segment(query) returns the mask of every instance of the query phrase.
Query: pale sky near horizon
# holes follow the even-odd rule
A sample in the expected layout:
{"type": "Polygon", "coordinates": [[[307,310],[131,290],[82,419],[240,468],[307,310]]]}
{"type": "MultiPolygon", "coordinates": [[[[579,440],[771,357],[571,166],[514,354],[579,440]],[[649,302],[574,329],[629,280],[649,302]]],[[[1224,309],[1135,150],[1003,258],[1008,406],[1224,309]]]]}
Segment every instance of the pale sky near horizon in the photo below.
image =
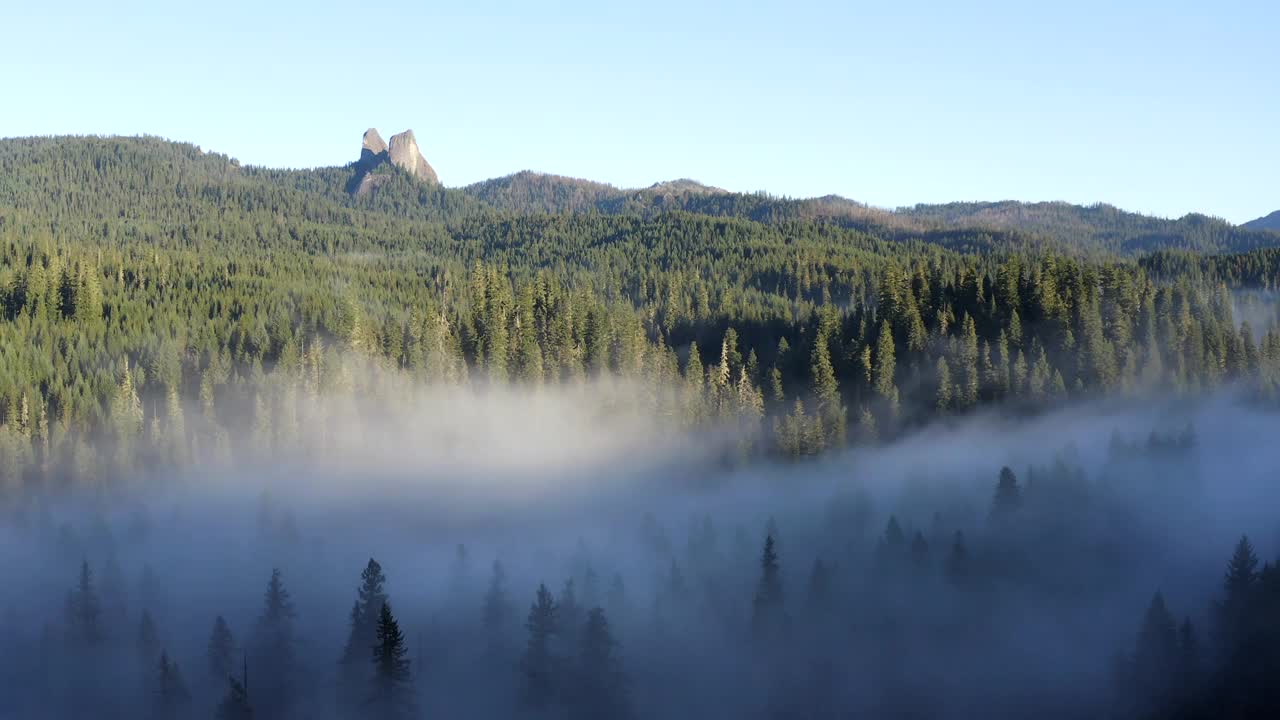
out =
{"type": "Polygon", "coordinates": [[[650,2],[381,2],[94,2],[51,0],[5,7],[0,45],[0,137],[61,134],[150,134],[191,142],[258,165],[300,167],[343,164],[357,158],[362,131],[374,125],[385,138],[410,126],[445,185],[460,185],[529,168],[632,187],[684,176],[732,190],[806,196],[834,193],[884,207],[956,200],[1057,200],[1112,203],[1124,208],[1173,218],[1194,210],[1242,222],[1280,209],[1280,3],[1274,0],[1010,2],[922,1],[650,2]]]}

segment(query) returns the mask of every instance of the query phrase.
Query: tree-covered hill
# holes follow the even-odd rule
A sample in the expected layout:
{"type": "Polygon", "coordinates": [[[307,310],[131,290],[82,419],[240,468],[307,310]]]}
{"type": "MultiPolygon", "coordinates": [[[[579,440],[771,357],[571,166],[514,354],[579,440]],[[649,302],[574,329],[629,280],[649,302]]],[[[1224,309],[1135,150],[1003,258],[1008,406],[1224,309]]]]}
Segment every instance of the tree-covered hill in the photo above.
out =
{"type": "Polygon", "coordinates": [[[1252,230],[1263,230],[1280,231],[1280,211],[1275,211],[1266,216],[1258,218],[1243,224],[1241,227],[1252,230]]]}
{"type": "Polygon", "coordinates": [[[726,193],[684,180],[635,191],[527,173],[459,190],[420,182],[390,164],[375,193],[351,194],[355,167],[276,171],[242,166],[229,157],[153,138],[78,138],[0,140],[0,442],[5,442],[3,486],[14,492],[89,472],[88,453],[106,453],[120,462],[98,466],[101,473],[126,474],[138,458],[179,458],[245,443],[286,444],[298,427],[301,398],[361,386],[365,362],[432,383],[576,383],[595,378],[621,378],[656,390],[646,400],[677,428],[731,423],[748,438],[744,452],[803,455],[852,442],[873,442],[937,418],[997,404],[1023,413],[1082,398],[1158,391],[1195,393],[1236,381],[1250,384],[1264,400],[1280,389],[1280,335],[1271,322],[1244,328],[1235,308],[1238,292],[1275,288],[1278,249],[1209,255],[1202,251],[1275,244],[1276,234],[1247,233],[1199,216],[1168,223],[1104,208],[1056,206],[953,206],[888,213],[834,198],[798,200],[726,193]]]}

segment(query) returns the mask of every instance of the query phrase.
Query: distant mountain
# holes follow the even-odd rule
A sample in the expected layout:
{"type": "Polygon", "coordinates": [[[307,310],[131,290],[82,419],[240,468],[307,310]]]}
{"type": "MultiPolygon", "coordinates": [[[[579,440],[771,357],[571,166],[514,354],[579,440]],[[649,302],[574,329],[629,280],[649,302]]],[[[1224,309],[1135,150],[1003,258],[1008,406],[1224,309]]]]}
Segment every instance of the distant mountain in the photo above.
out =
{"type": "Polygon", "coordinates": [[[1241,227],[1252,230],[1269,230],[1280,231],[1280,209],[1266,216],[1244,223],[1241,227]]]}
{"type": "Polygon", "coordinates": [[[883,243],[933,245],[964,253],[1029,250],[1132,256],[1167,250],[1235,252],[1280,245],[1280,233],[1252,229],[1280,219],[1279,213],[1240,228],[1218,218],[1193,213],[1178,219],[1150,217],[1103,204],[1083,206],[1059,202],[966,202],[884,209],[834,195],[800,199],[757,193],[732,192],[683,178],[639,188],[620,188],[607,183],[528,171],[456,188],[444,187],[423,156],[411,131],[395,135],[388,144],[374,128],[362,136],[359,158],[344,166],[307,169],[278,169],[244,166],[226,155],[205,152],[196,146],[149,137],[59,137],[0,139],[0,211],[7,207],[54,217],[73,211],[81,196],[103,207],[123,207],[152,223],[166,217],[178,228],[182,217],[215,210],[214,200],[251,209],[287,204],[330,228],[358,222],[361,232],[388,234],[473,231],[512,216],[619,216],[649,222],[674,214],[758,223],[792,238],[837,228],[883,243]]]}

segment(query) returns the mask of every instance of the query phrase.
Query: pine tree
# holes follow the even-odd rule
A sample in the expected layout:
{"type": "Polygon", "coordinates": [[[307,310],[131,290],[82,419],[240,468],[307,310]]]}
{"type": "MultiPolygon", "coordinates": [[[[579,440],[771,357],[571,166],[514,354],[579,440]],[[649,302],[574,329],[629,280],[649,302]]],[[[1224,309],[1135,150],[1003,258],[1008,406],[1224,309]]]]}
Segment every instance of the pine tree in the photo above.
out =
{"type": "Polygon", "coordinates": [[[595,720],[605,718],[627,720],[632,714],[627,684],[627,678],[617,653],[618,644],[613,635],[603,609],[596,607],[588,613],[586,623],[581,633],[576,678],[570,697],[571,718],[585,720],[595,720]]]}
{"type": "Polygon", "coordinates": [[[810,375],[812,391],[817,403],[816,413],[823,423],[824,429],[824,445],[838,447],[845,443],[845,430],[846,412],[841,402],[840,390],[832,363],[829,346],[836,329],[835,315],[831,312],[824,312],[821,317],[811,357],[810,375]]]}
{"type": "Polygon", "coordinates": [[[166,651],[162,651],[160,655],[157,679],[156,702],[156,717],[165,720],[180,717],[191,699],[190,693],[183,679],[178,665],[171,661],[166,651]]]}
{"type": "Polygon", "coordinates": [[[78,586],[68,594],[66,611],[70,638],[78,645],[88,647],[99,645],[103,640],[103,630],[101,626],[101,604],[93,585],[92,572],[86,559],[81,565],[78,586]]]}
{"type": "Polygon", "coordinates": [[[991,515],[993,519],[1003,521],[1012,516],[1022,504],[1022,494],[1015,475],[1009,467],[1005,466],[1001,468],[992,506],[991,515]]]}
{"type": "Polygon", "coordinates": [[[898,390],[895,383],[896,369],[895,347],[892,328],[886,319],[881,326],[876,348],[873,381],[874,388],[886,408],[887,416],[891,421],[896,418],[898,409],[898,390]]]}
{"type": "Polygon", "coordinates": [[[482,614],[482,622],[486,637],[486,649],[492,660],[504,654],[507,644],[506,635],[510,621],[511,609],[506,590],[505,572],[500,562],[495,560],[493,564],[490,583],[484,599],[482,614]]]}
{"type": "Polygon", "coordinates": [[[1194,697],[1199,690],[1201,662],[1199,642],[1190,618],[1186,617],[1179,628],[1178,641],[1178,664],[1176,682],[1180,694],[1184,697],[1194,697]]]}
{"type": "Polygon", "coordinates": [[[966,315],[962,323],[962,331],[959,358],[963,382],[959,402],[963,408],[972,408],[977,404],[979,389],[978,347],[975,319],[970,315],[966,315]]]}
{"type": "Polygon", "coordinates": [[[228,677],[228,690],[217,707],[216,720],[253,720],[253,711],[249,701],[248,689],[245,682],[234,677],[228,677]]]}
{"type": "Polygon", "coordinates": [[[297,670],[294,623],[296,614],[289,592],[284,586],[281,571],[273,569],[264,598],[264,607],[255,627],[252,648],[255,667],[271,669],[256,684],[256,704],[263,717],[280,717],[288,714],[295,700],[295,677],[297,670]]]}
{"type": "Polygon", "coordinates": [[[692,425],[698,423],[703,419],[705,412],[704,381],[704,367],[701,360],[697,342],[693,341],[690,345],[684,373],[683,400],[685,422],[692,425]]]}
{"type": "Polygon", "coordinates": [[[361,582],[351,614],[348,639],[340,659],[342,670],[339,686],[339,703],[347,708],[358,707],[362,699],[363,689],[367,684],[369,672],[366,660],[369,647],[374,647],[382,607],[387,603],[388,597],[384,588],[386,578],[379,563],[371,557],[361,575],[361,582]]]}
{"type": "Polygon", "coordinates": [[[1242,536],[1236,544],[1223,579],[1223,600],[1216,606],[1218,624],[1219,642],[1225,655],[1231,656],[1250,632],[1249,620],[1254,592],[1258,577],[1258,558],[1247,536],[1242,536]]]}
{"type": "Polygon", "coordinates": [[[945,356],[939,356],[936,365],[936,394],[935,407],[939,413],[944,413],[951,407],[953,400],[953,389],[950,369],[945,356]]]}
{"type": "Polygon", "coordinates": [[[584,609],[578,598],[575,580],[571,577],[565,580],[557,600],[560,631],[558,640],[560,645],[558,652],[562,657],[571,657],[578,640],[578,635],[582,628],[584,609]]]}
{"type": "Polygon", "coordinates": [[[536,711],[547,710],[555,700],[558,692],[556,685],[559,661],[554,652],[554,648],[561,634],[561,626],[558,607],[550,592],[544,584],[540,584],[528,615],[525,626],[528,632],[528,639],[525,651],[520,663],[522,686],[521,699],[524,706],[536,711]]]}
{"type": "Polygon", "coordinates": [[[761,574],[753,602],[752,629],[756,639],[767,644],[776,639],[783,630],[786,621],[785,614],[783,589],[773,534],[768,534],[766,538],[761,556],[761,574]]]}
{"type": "Polygon", "coordinates": [[[1179,659],[1177,629],[1176,623],[1166,606],[1162,594],[1156,592],[1145,614],[1138,638],[1134,656],[1134,691],[1140,705],[1153,712],[1162,709],[1168,701],[1177,672],[1179,659]]]}
{"type": "Polygon", "coordinates": [[[412,717],[415,712],[415,703],[410,660],[406,657],[408,652],[403,635],[388,603],[384,602],[381,607],[376,628],[376,643],[372,647],[373,678],[368,711],[363,717],[389,720],[412,717]]]}
{"type": "Polygon", "coordinates": [[[230,677],[234,670],[234,663],[235,643],[232,633],[223,616],[219,615],[215,619],[207,647],[206,654],[210,676],[220,683],[230,677]]]}

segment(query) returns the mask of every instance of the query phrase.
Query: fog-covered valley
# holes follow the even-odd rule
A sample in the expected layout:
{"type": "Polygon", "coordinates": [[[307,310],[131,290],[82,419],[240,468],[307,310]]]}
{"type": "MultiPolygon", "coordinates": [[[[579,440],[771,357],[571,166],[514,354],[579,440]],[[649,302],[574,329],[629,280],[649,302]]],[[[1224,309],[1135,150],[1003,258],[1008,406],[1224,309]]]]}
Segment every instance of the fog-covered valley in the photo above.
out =
{"type": "Polygon", "coordinates": [[[1264,560],[1280,551],[1272,442],[1280,422],[1228,392],[1198,399],[1080,404],[1028,419],[991,412],[939,421],[885,446],[855,448],[804,462],[742,458],[734,431],[675,432],[625,400],[634,389],[604,383],[590,389],[404,389],[412,397],[379,421],[306,433],[298,452],[189,469],[108,494],[37,498],[5,515],[0,561],[7,570],[0,594],[5,642],[0,717],[242,717],[227,676],[249,683],[243,698],[255,717],[368,717],[390,697],[426,717],[848,717],[1089,717],[1140,714],[1218,687],[1232,659],[1221,651],[1223,570],[1244,533],[1264,560]],[[362,614],[379,612],[385,598],[399,623],[408,671],[389,691],[376,680],[376,630],[362,614]],[[1163,685],[1150,680],[1160,641],[1138,633],[1158,591],[1173,623],[1189,622],[1191,648],[1178,641],[1163,685]],[[276,568],[293,614],[263,598],[276,568]],[[223,617],[234,641],[212,641],[216,617],[223,617]],[[552,602],[530,610],[541,583],[552,602]],[[357,595],[372,558],[380,569],[357,595]],[[1175,663],[1194,650],[1194,672],[1175,663]]]}

